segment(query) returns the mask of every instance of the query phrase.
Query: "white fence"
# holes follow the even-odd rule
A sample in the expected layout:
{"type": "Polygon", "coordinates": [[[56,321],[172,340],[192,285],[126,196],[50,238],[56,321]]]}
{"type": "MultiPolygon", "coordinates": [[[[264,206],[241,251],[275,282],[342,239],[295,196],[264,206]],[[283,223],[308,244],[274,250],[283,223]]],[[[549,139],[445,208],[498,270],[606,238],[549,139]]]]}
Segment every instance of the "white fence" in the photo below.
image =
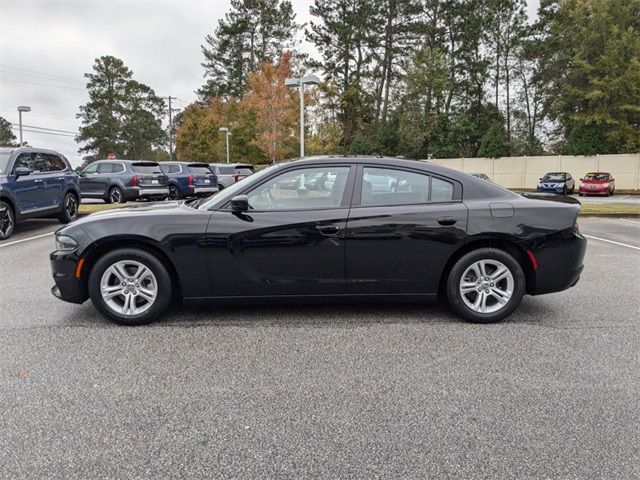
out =
{"type": "Polygon", "coordinates": [[[568,172],[575,178],[577,183],[587,172],[598,171],[611,173],[615,180],[616,190],[640,191],[640,153],[635,154],[623,154],[584,156],[528,156],[495,158],[470,158],[436,159],[430,160],[431,162],[468,173],[485,173],[495,182],[508,188],[517,189],[535,189],[540,177],[549,172],[559,171],[568,172]]]}

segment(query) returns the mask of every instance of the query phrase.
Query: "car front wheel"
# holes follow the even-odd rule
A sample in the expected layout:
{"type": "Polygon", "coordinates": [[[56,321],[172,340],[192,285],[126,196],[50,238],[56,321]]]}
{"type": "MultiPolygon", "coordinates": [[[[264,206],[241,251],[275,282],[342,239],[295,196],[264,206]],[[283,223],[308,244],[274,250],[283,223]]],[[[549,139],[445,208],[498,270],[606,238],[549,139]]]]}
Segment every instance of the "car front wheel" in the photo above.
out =
{"type": "Polygon", "coordinates": [[[15,219],[13,211],[11,207],[5,201],[0,201],[0,240],[4,240],[9,238],[12,234],[14,230],[15,226],[15,219]]]}
{"type": "Polygon", "coordinates": [[[509,254],[502,250],[491,248],[482,248],[467,253],[458,260],[450,271],[447,281],[447,298],[452,309],[459,315],[469,321],[477,323],[492,323],[502,320],[510,315],[518,306],[525,292],[525,280],[523,270],[517,261],[509,254]]]}
{"type": "Polygon", "coordinates": [[[92,268],[88,279],[89,294],[96,309],[113,322],[129,326],[146,324],[153,321],[166,310],[170,302],[172,291],[171,279],[166,267],[155,255],[143,250],[131,248],[115,250],[101,257],[92,268]]]}

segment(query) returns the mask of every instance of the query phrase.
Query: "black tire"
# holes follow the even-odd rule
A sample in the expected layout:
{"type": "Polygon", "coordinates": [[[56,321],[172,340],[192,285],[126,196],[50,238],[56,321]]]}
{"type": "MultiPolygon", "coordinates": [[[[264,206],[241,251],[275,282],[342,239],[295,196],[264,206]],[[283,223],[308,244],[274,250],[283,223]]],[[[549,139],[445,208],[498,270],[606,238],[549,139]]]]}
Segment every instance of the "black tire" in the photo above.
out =
{"type": "Polygon", "coordinates": [[[120,188],[116,186],[115,186],[111,188],[110,189],[108,194],[107,203],[117,204],[115,203],[125,203],[126,201],[124,194],[120,188]]]}
{"type": "Polygon", "coordinates": [[[455,263],[448,275],[446,286],[447,299],[452,310],[461,317],[471,322],[484,324],[497,322],[509,316],[518,306],[525,292],[525,277],[521,266],[510,254],[502,250],[493,248],[480,248],[464,255],[455,263]],[[497,261],[503,264],[510,272],[513,278],[513,291],[508,301],[497,311],[490,313],[480,313],[470,308],[463,299],[459,288],[462,277],[466,270],[475,263],[482,260],[497,261]]]}
{"type": "Polygon", "coordinates": [[[575,186],[573,187],[569,190],[569,194],[574,194],[575,188],[575,186]]]}
{"type": "Polygon", "coordinates": [[[62,211],[58,214],[58,219],[61,223],[65,224],[69,223],[73,221],[77,218],[79,203],[77,196],[73,192],[69,192],[65,195],[62,206],[62,211]]]}
{"type": "Polygon", "coordinates": [[[179,190],[176,185],[170,185],[169,188],[169,194],[167,198],[170,200],[178,200],[182,198],[182,197],[179,190]]]}
{"type": "Polygon", "coordinates": [[[221,184],[218,184],[218,187],[219,191],[225,190],[224,189],[225,187],[221,184]]]}
{"type": "Polygon", "coordinates": [[[13,210],[9,204],[3,201],[0,201],[0,240],[5,240],[9,238],[13,233],[15,228],[15,215],[13,210]]]}
{"type": "Polygon", "coordinates": [[[172,282],[166,267],[155,255],[144,250],[133,248],[125,248],[112,251],[100,257],[91,270],[88,281],[89,294],[96,309],[105,317],[115,323],[130,326],[144,325],[154,321],[167,309],[172,297],[172,282]],[[101,290],[101,281],[104,274],[112,265],[120,261],[133,261],[138,262],[150,270],[153,274],[157,282],[157,293],[155,300],[147,310],[140,314],[134,315],[124,315],[113,310],[102,297],[101,290]]]}
{"type": "Polygon", "coordinates": [[[565,185],[563,189],[563,190],[562,194],[566,196],[568,192],[566,185],[565,185]]]}

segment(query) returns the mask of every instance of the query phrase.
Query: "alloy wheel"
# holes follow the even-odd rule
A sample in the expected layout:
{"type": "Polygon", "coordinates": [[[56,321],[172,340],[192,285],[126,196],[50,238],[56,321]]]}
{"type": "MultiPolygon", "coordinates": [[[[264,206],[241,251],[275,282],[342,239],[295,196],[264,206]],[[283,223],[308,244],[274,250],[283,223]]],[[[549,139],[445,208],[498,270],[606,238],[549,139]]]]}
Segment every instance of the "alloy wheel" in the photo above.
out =
{"type": "Polygon", "coordinates": [[[69,194],[66,199],[64,207],[68,216],[69,219],[72,220],[76,217],[77,211],[77,202],[75,196],[71,194],[69,194]]]}
{"type": "Polygon", "coordinates": [[[125,316],[134,316],[142,314],[151,308],[158,295],[158,283],[154,274],[146,265],[134,260],[123,260],[115,263],[105,270],[100,283],[100,290],[102,298],[107,306],[116,313],[125,316]]]}
{"type": "Polygon", "coordinates": [[[12,233],[14,226],[14,221],[13,217],[12,212],[9,207],[5,207],[0,210],[0,237],[7,238],[12,233]]]}
{"type": "Polygon", "coordinates": [[[110,193],[110,198],[112,203],[120,203],[122,200],[122,192],[117,188],[113,188],[110,193]]]}
{"type": "Polygon", "coordinates": [[[491,259],[486,259],[475,262],[466,269],[461,278],[459,286],[459,292],[466,306],[477,313],[493,313],[502,309],[509,302],[514,291],[514,278],[512,272],[502,262],[491,259]]]}

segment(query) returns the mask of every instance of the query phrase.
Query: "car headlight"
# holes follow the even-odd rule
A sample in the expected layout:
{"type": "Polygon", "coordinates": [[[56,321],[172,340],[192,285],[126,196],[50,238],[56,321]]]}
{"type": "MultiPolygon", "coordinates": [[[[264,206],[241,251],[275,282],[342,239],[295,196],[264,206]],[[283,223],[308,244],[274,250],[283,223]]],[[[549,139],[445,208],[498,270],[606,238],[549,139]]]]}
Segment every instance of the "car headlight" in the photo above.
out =
{"type": "Polygon", "coordinates": [[[72,237],[65,235],[57,235],[55,240],[56,242],[56,249],[59,251],[73,251],[78,247],[78,243],[72,237]]]}
{"type": "Polygon", "coordinates": [[[603,188],[607,188],[609,187],[609,183],[603,183],[602,186],[603,188]]]}

